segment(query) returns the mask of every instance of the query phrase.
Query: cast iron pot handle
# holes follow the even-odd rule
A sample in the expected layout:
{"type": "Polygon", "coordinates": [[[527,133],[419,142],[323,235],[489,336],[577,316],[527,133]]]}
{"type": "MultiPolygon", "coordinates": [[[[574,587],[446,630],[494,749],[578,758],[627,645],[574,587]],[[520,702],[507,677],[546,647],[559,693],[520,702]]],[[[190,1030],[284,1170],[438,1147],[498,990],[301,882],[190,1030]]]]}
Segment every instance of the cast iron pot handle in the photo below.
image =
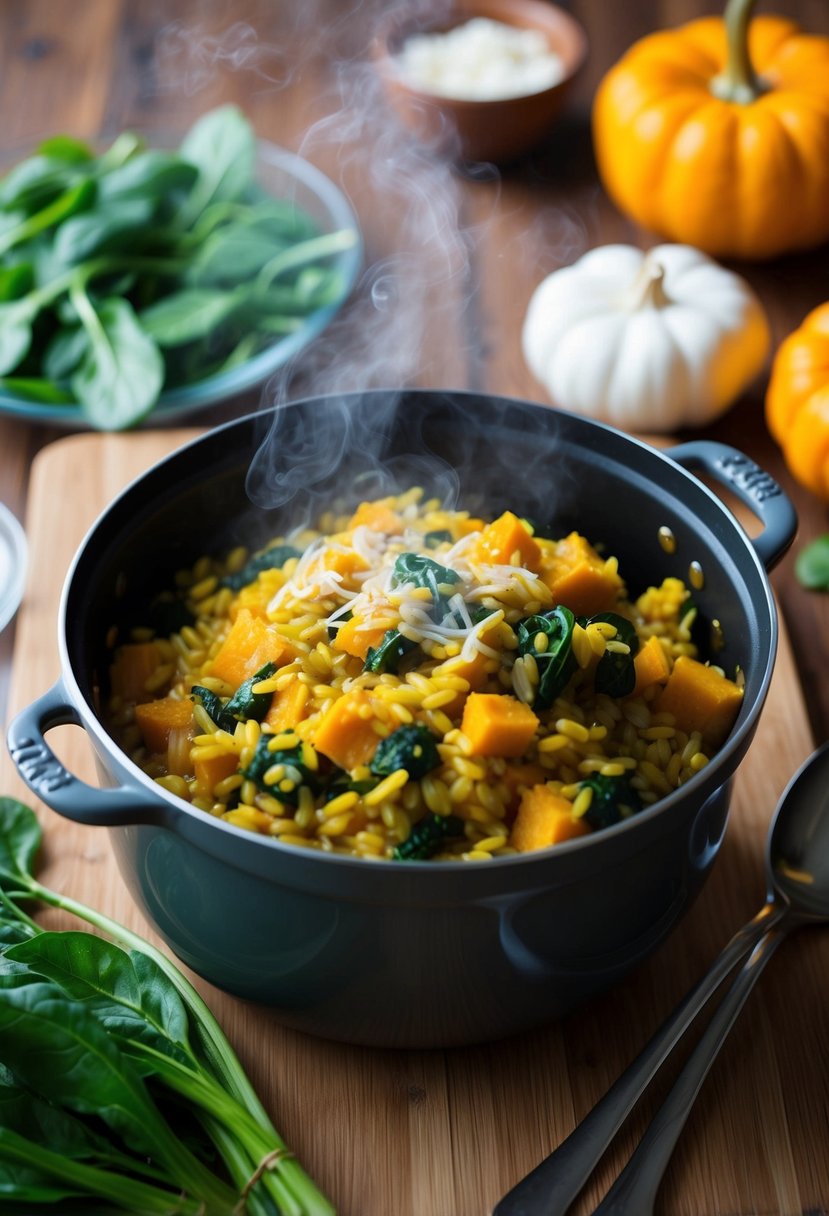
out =
{"type": "Polygon", "coordinates": [[[766,570],[771,570],[784,554],[794,539],[797,528],[797,518],[793,504],[776,481],[748,457],[737,449],[715,441],[701,440],[682,444],[668,450],[667,454],[684,468],[704,470],[735,494],[764,523],[764,531],[751,541],[766,570]]]}
{"type": "Polygon", "coordinates": [[[62,764],[45,741],[44,734],[53,727],[68,724],[83,725],[68,697],[60,679],[50,690],[17,715],[9,726],[7,740],[10,753],[20,775],[32,792],[54,810],[69,819],[86,824],[106,826],[120,826],[139,823],[158,824],[165,816],[163,807],[153,805],[148,797],[123,787],[102,789],[91,786],[70,773],[62,764]]]}

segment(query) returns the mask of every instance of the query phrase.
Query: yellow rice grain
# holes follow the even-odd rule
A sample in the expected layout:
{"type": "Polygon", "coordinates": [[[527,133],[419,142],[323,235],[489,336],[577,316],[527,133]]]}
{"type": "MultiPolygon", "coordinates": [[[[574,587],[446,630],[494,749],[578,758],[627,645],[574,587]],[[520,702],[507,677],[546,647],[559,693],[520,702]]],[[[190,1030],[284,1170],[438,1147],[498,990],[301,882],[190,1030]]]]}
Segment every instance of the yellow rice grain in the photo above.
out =
{"type": "Polygon", "coordinates": [[[555,724],[557,732],[570,740],[582,743],[588,742],[590,738],[590,733],[588,729],[580,723],[568,718],[559,718],[555,724]]]}
{"type": "Polygon", "coordinates": [[[156,783],[173,795],[186,799],[189,799],[189,788],[184,778],[176,775],[164,775],[155,779],[156,783]]]}
{"type": "Polygon", "coordinates": [[[584,816],[590,808],[593,798],[593,790],[590,786],[586,786],[578,792],[573,803],[572,812],[574,818],[580,818],[584,816]]]}
{"type": "Polygon", "coordinates": [[[359,794],[355,791],[348,791],[331,800],[322,808],[325,816],[328,819],[335,817],[341,813],[350,810],[356,805],[359,800],[359,794]]]}

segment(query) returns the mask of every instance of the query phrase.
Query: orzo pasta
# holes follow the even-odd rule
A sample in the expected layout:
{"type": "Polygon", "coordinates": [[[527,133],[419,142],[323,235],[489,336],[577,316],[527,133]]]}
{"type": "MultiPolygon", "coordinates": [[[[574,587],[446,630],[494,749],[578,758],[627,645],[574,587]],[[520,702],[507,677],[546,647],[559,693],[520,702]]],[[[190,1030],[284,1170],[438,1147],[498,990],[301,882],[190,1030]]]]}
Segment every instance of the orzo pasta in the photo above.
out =
{"type": "Polygon", "coordinates": [[[288,844],[375,859],[484,860],[549,846],[611,825],[668,794],[701,770],[729,733],[741,704],[742,687],[699,656],[691,635],[695,611],[684,583],[672,577],[630,599],[616,560],[576,533],[548,540],[510,511],[488,523],[412,492],[363,504],[350,515],[322,517],[318,528],[278,538],[253,556],[240,547],[219,560],[204,556],[149,608],[147,623],[114,650],[109,719],[123,747],[161,786],[205,813],[288,844]]]}

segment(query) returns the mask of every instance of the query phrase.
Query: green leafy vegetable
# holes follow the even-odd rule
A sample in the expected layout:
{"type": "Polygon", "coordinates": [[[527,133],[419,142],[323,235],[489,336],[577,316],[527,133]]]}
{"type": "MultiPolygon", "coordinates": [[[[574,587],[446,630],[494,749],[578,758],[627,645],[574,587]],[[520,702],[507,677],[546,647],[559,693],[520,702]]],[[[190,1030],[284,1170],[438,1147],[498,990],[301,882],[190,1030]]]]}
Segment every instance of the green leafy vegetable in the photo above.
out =
{"type": "Polygon", "coordinates": [[[464,822],[458,816],[443,816],[433,813],[427,815],[415,824],[406,840],[393,849],[394,860],[425,860],[433,856],[447,839],[462,837],[464,833],[464,822]]]}
{"type": "Polygon", "coordinates": [[[431,592],[433,603],[433,615],[438,623],[446,613],[449,599],[454,592],[450,590],[454,585],[461,582],[460,575],[430,558],[414,553],[403,553],[396,558],[392,572],[391,585],[395,587],[410,585],[420,588],[426,588],[431,592]],[[450,589],[448,595],[441,587],[450,589]]]}
{"type": "Polygon", "coordinates": [[[210,717],[219,728],[233,733],[238,722],[245,722],[249,720],[262,721],[271,706],[273,696],[272,692],[264,693],[255,693],[253,689],[255,685],[273,675],[277,668],[276,663],[268,662],[250,678],[243,682],[232,696],[225,702],[216,694],[203,686],[194,685],[191,690],[191,696],[198,697],[210,717]]]}
{"type": "Polygon", "coordinates": [[[291,557],[301,557],[300,551],[289,545],[276,545],[269,548],[249,559],[242,569],[237,572],[227,575],[221,580],[221,585],[236,591],[253,582],[258,576],[263,571],[282,567],[291,557]]]}
{"type": "Polygon", "coordinates": [[[396,674],[403,658],[419,646],[416,642],[401,635],[398,629],[393,628],[386,631],[378,647],[369,647],[367,653],[364,665],[365,670],[379,673],[388,672],[396,674]]]}
{"type": "Polygon", "coordinates": [[[610,612],[591,617],[588,623],[607,622],[616,628],[616,640],[628,646],[630,650],[626,653],[607,650],[597,665],[595,675],[595,689],[597,693],[604,693],[615,698],[627,696],[633,691],[636,681],[634,658],[639,648],[639,639],[634,625],[626,618],[618,614],[610,612]]]}
{"type": "Polygon", "coordinates": [[[437,747],[439,740],[428,728],[420,724],[406,724],[399,727],[388,736],[381,741],[370,763],[370,770],[377,776],[387,776],[400,769],[406,769],[411,780],[419,779],[440,764],[440,757],[437,747]]]}
{"type": "Polygon", "coordinates": [[[447,530],[442,530],[438,529],[425,533],[423,538],[424,542],[427,547],[434,548],[445,542],[452,542],[452,533],[447,530]]]}
{"type": "Polygon", "coordinates": [[[312,218],[293,203],[269,198],[253,180],[257,140],[240,110],[228,105],[202,116],[176,151],[145,148],[143,139],[127,131],[99,156],[71,137],[56,136],[0,180],[0,374],[7,390],[31,402],[78,404],[92,427],[121,430],[141,421],[162,393],[245,363],[303,325],[307,316],[342,297],[342,276],[331,260],[358,240],[353,230],[320,234],[312,218]]]}
{"type": "Polygon", "coordinates": [[[247,768],[242,770],[245,777],[251,780],[263,791],[292,806],[298,805],[300,787],[309,787],[315,796],[325,783],[320,773],[306,764],[302,743],[292,748],[270,750],[269,745],[274,736],[260,735],[254,754],[247,768]],[[278,764],[284,771],[277,781],[269,785],[264,780],[267,771],[278,764]]]}
{"type": "Polygon", "coordinates": [[[333,1209],[286,1149],[221,1030],[197,991],[161,951],[100,913],[40,885],[32,871],[41,833],[33,811],[11,798],[0,798],[0,1028],[4,1061],[0,1068],[0,1202],[21,1215],[50,1203],[55,1211],[169,1216],[171,1212],[217,1216],[244,1211],[252,1216],[333,1216],[333,1209]],[[97,933],[44,931],[21,909],[23,901],[61,908],[93,927],[97,933]],[[192,1121],[193,1133],[183,1138],[167,1121],[173,1104],[192,1121]],[[256,1168],[274,1152],[278,1157],[264,1173],[256,1168]]]}
{"type": "Polygon", "coordinates": [[[810,590],[829,590],[829,533],[816,539],[800,551],[795,561],[795,573],[802,586],[810,590]]]}
{"type": "Polygon", "coordinates": [[[593,795],[590,806],[584,817],[591,827],[596,830],[608,827],[633,814],[641,809],[641,800],[626,775],[613,777],[593,774],[580,782],[580,787],[592,789],[593,795]]]}
{"type": "Polygon", "coordinates": [[[539,679],[533,704],[536,708],[548,709],[565,688],[577,665],[572,650],[572,638],[575,621],[574,614],[565,606],[558,606],[550,611],[524,618],[517,625],[518,651],[520,656],[533,655],[538,668],[539,679]],[[537,641],[539,633],[545,638],[542,649],[537,641]]]}

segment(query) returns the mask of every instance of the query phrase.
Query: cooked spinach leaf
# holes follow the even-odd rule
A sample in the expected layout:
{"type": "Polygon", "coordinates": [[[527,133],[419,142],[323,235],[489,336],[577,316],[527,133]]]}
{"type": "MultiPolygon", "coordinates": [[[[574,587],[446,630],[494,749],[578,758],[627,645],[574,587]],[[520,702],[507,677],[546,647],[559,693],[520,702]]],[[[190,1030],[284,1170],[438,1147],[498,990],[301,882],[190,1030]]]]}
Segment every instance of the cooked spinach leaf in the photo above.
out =
{"type": "Polygon", "coordinates": [[[259,739],[254,754],[248,767],[242,770],[244,776],[254,782],[259,789],[292,806],[297,806],[300,787],[307,786],[315,796],[326,783],[320,772],[306,765],[303,755],[303,744],[298,744],[293,748],[270,750],[269,744],[275,737],[262,734],[259,739]],[[270,785],[265,783],[265,774],[275,765],[282,765],[285,771],[278,781],[270,785]]]}
{"type": "Polygon", "coordinates": [[[221,581],[221,585],[237,591],[251,583],[264,571],[282,567],[291,558],[301,556],[301,552],[292,546],[285,544],[272,546],[261,552],[252,556],[239,571],[226,575],[221,581]]]}
{"type": "Polygon", "coordinates": [[[393,849],[394,860],[425,860],[433,856],[447,839],[462,837],[464,833],[464,821],[455,815],[443,816],[432,813],[415,823],[407,839],[393,849]]]}
{"type": "Polygon", "coordinates": [[[198,697],[213,722],[221,729],[233,733],[238,722],[245,722],[249,720],[262,721],[271,706],[273,693],[253,693],[256,684],[267,679],[275,673],[277,666],[274,662],[269,662],[250,678],[243,682],[232,696],[225,702],[213,692],[201,686],[194,685],[191,690],[191,696],[198,697]]]}
{"type": "Polygon", "coordinates": [[[379,673],[388,672],[396,674],[401,660],[419,645],[413,640],[403,637],[397,629],[389,629],[385,633],[378,647],[369,647],[365,661],[364,670],[379,673]]]}
{"type": "Polygon", "coordinates": [[[634,625],[626,618],[618,614],[611,612],[592,616],[587,623],[606,622],[616,627],[616,640],[630,647],[628,654],[607,650],[599,661],[595,673],[595,688],[597,693],[604,693],[617,699],[632,694],[636,681],[634,660],[639,648],[639,639],[634,625]]]}
{"type": "Polygon", "coordinates": [[[612,825],[640,810],[642,805],[637,791],[631,786],[629,777],[625,775],[615,777],[592,774],[579,783],[581,787],[592,789],[593,793],[590,807],[584,817],[591,827],[598,830],[612,825]]]}
{"type": "Polygon", "coordinates": [[[414,553],[403,553],[396,558],[392,572],[391,585],[395,587],[410,585],[420,588],[427,588],[431,593],[433,604],[432,616],[439,624],[447,610],[448,600],[454,592],[445,593],[441,588],[451,587],[462,581],[460,575],[430,558],[414,553]]]}
{"type": "Polygon", "coordinates": [[[404,724],[381,741],[369,766],[372,773],[378,776],[387,776],[400,769],[407,769],[410,779],[415,780],[425,775],[440,764],[440,756],[436,746],[439,740],[429,729],[421,724],[404,724]]]}
{"type": "Polygon", "coordinates": [[[575,617],[569,609],[561,605],[549,611],[525,618],[519,622],[517,628],[519,656],[533,655],[538,668],[539,678],[533,705],[541,709],[549,708],[565,688],[576,667],[576,662],[572,649],[572,639],[575,617]],[[537,640],[540,633],[546,640],[540,649],[537,640]]]}

